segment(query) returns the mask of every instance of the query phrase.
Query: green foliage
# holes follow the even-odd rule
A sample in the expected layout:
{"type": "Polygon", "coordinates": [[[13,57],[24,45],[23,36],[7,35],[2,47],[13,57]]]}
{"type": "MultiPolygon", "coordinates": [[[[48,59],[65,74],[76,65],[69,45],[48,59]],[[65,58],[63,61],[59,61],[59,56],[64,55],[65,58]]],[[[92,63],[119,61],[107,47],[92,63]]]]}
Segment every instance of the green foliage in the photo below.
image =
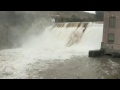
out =
{"type": "Polygon", "coordinates": [[[64,16],[56,17],[55,20],[57,22],[91,22],[95,21],[95,19],[91,17],[81,19],[81,18],[75,15],[72,15],[72,16],[68,18],[69,17],[62,17],[64,16]]]}
{"type": "Polygon", "coordinates": [[[104,11],[96,11],[96,16],[95,14],[96,21],[103,21],[104,17],[104,11]]]}
{"type": "Polygon", "coordinates": [[[99,21],[103,21],[104,17],[104,11],[96,11],[96,13],[94,17],[92,17],[92,16],[88,14],[88,16],[87,14],[85,19],[85,17],[83,18],[79,17],[76,15],[74,14],[70,16],[72,17],[66,17],[61,15],[61,16],[55,18],[55,21],[58,22],[90,22],[99,21]]]}

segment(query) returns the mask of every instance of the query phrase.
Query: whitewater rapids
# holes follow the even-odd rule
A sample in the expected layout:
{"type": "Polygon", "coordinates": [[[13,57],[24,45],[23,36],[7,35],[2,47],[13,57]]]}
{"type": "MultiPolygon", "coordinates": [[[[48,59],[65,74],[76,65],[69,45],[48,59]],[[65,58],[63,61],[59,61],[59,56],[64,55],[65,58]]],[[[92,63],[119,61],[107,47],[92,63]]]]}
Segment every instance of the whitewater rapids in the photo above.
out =
{"type": "Polygon", "coordinates": [[[65,62],[63,61],[68,60],[73,57],[79,56],[83,57],[84,56],[88,57],[88,52],[89,50],[100,49],[101,44],[102,40],[103,28],[103,24],[97,23],[88,23],[88,25],[84,26],[86,24],[82,23],[78,23],[77,26],[72,25],[74,26],[69,25],[69,23],[64,23],[63,26],[58,26],[54,25],[46,28],[42,34],[38,37],[33,37],[26,41],[26,44],[23,45],[22,48],[13,49],[1,50],[0,53],[0,78],[27,78],[28,76],[27,72],[30,68],[31,69],[32,64],[39,62],[39,69],[42,70],[49,68],[48,62],[50,63],[54,63],[56,59],[57,60],[60,62],[65,62]]]}

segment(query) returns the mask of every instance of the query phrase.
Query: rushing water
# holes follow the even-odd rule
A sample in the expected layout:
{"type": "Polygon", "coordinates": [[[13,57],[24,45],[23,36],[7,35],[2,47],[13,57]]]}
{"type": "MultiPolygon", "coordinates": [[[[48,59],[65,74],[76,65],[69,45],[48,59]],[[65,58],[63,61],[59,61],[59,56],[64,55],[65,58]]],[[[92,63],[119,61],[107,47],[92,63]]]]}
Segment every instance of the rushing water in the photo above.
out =
{"type": "MultiPolygon", "coordinates": [[[[99,58],[98,60],[94,58],[88,58],[88,52],[89,50],[100,49],[102,38],[103,28],[103,24],[93,23],[86,23],[89,24],[85,26],[85,23],[79,23],[75,26],[68,26],[69,23],[64,23],[63,26],[59,27],[57,25],[49,27],[47,27],[41,35],[32,37],[24,44],[22,48],[10,49],[0,51],[0,78],[39,78],[43,77],[48,78],[54,78],[51,75],[57,78],[76,78],[76,76],[71,74],[76,73],[78,73],[77,77],[82,78],[105,78],[102,76],[109,76],[118,73],[119,64],[112,61],[111,59],[107,58],[99,58]],[[61,72],[57,72],[57,74],[52,75],[52,74],[48,72],[52,71],[51,72],[57,71],[56,70],[61,72]],[[66,64],[61,66],[63,67],[59,70],[56,68],[60,68],[59,64],[61,64],[62,63],[66,64]],[[39,74],[40,71],[45,71],[44,74],[39,74]],[[49,68],[52,66],[53,70],[49,68]],[[65,75],[67,75],[65,77],[61,77],[65,75]],[[110,69],[111,70],[106,70],[106,69],[110,69]],[[58,73],[62,72],[61,73],[61,74],[58,73]]],[[[34,25],[38,30],[37,25],[34,25]]]]}

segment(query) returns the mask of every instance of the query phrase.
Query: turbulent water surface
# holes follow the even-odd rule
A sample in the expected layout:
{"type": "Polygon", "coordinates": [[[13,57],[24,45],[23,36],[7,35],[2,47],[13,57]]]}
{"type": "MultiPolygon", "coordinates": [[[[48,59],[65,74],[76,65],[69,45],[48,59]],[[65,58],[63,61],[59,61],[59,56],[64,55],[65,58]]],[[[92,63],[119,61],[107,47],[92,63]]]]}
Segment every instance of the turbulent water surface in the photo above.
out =
{"type": "MultiPolygon", "coordinates": [[[[52,26],[46,28],[43,32],[43,33],[38,36],[31,37],[29,40],[27,40],[25,44],[23,44],[22,48],[11,49],[3,50],[0,51],[0,78],[104,78],[117,73],[118,75],[119,66],[119,62],[115,62],[110,59],[108,58],[110,57],[102,57],[98,59],[94,58],[88,58],[88,52],[89,50],[100,49],[102,38],[103,28],[103,24],[97,23],[72,23],[74,24],[67,23],[64,23],[60,24],[56,24],[52,26]]],[[[35,25],[35,28],[37,28],[37,25],[35,25]]]]}

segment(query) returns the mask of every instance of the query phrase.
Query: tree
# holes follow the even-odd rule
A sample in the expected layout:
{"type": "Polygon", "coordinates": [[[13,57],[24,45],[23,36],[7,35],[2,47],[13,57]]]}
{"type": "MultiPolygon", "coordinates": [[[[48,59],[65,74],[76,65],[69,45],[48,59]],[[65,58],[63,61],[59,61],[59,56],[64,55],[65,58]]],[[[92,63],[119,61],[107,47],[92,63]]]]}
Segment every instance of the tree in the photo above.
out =
{"type": "Polygon", "coordinates": [[[79,16],[73,15],[72,15],[70,19],[71,22],[81,22],[81,18],[77,17],[79,16]]]}
{"type": "Polygon", "coordinates": [[[104,11],[96,11],[96,13],[95,17],[97,21],[103,21],[104,17],[104,11]]]}

